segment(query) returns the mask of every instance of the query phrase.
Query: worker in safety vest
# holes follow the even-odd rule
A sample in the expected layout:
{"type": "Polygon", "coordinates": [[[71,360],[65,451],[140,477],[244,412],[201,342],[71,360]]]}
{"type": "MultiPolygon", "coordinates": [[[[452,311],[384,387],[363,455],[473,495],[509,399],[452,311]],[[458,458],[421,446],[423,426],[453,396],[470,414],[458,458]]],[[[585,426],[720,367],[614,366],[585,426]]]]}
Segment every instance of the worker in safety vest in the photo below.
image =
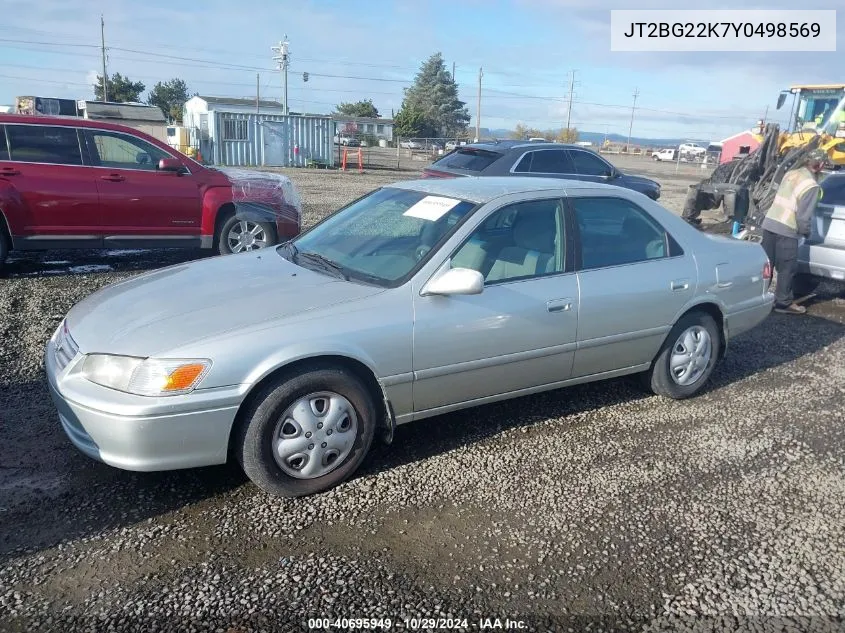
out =
{"type": "Polygon", "coordinates": [[[775,310],[782,313],[793,314],[804,314],[807,308],[794,303],[793,282],[797,267],[797,258],[800,238],[810,237],[811,219],[821,195],[821,189],[818,183],[819,175],[826,161],[826,155],[822,150],[814,149],[808,154],[801,165],[786,173],[779,186],[774,201],[761,225],[763,232],[762,246],[777,272],[775,295],[775,310]]]}

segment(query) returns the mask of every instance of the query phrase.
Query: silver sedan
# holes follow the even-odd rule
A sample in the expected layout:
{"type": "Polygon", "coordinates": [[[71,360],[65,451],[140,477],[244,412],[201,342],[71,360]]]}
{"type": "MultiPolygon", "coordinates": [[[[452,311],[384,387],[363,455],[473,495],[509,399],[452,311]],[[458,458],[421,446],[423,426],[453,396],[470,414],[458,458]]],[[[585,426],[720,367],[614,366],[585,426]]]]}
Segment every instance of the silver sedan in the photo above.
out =
{"type": "Polygon", "coordinates": [[[760,324],[772,310],[771,267],[760,245],[703,234],[647,197],[627,189],[592,183],[526,178],[462,178],[409,181],[381,188],[341,209],[299,237],[276,248],[167,267],[103,288],[73,307],[46,346],[46,374],[63,429],[76,447],[91,457],[124,470],[151,471],[213,465],[236,459],[254,483],[275,495],[300,496],[325,490],[348,478],[362,463],[375,437],[390,442],[397,425],[464,408],[590,381],[637,374],[652,392],[678,400],[701,392],[733,337],[760,324]]]}

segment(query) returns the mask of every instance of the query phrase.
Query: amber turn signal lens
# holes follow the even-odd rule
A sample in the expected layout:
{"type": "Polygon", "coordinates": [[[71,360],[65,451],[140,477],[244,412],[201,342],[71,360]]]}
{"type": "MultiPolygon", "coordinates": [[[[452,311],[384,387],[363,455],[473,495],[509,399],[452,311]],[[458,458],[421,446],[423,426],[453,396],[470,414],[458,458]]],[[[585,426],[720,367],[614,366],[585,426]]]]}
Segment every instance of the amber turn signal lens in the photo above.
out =
{"type": "Polygon", "coordinates": [[[201,364],[187,364],[179,367],[169,374],[162,391],[180,391],[190,388],[205,369],[205,365],[201,364]]]}

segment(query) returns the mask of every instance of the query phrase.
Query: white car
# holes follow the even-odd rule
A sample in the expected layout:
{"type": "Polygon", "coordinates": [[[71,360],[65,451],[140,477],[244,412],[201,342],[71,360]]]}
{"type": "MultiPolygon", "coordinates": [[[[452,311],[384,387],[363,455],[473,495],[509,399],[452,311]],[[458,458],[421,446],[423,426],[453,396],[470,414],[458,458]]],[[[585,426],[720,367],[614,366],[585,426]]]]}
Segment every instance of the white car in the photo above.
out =
{"type": "Polygon", "coordinates": [[[400,141],[400,147],[406,149],[421,149],[422,145],[416,141],[412,140],[400,141]]]}
{"type": "Polygon", "coordinates": [[[676,157],[676,149],[662,149],[652,154],[653,160],[658,161],[674,161],[676,157]]]}
{"type": "Polygon", "coordinates": [[[691,154],[696,156],[706,154],[707,150],[706,148],[694,143],[684,143],[679,146],[678,151],[683,154],[691,154]]]}

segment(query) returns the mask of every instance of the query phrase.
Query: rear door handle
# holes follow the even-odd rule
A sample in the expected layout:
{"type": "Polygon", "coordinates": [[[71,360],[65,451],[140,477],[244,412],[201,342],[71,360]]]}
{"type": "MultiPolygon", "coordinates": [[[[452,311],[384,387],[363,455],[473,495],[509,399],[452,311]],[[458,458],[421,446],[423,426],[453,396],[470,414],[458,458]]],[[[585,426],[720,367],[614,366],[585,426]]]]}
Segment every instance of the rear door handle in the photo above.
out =
{"type": "Polygon", "coordinates": [[[111,175],[101,177],[102,180],[117,182],[124,181],[125,179],[126,178],[119,174],[109,174],[111,175]]]}
{"type": "Polygon", "coordinates": [[[675,280],[671,282],[670,286],[672,291],[681,291],[689,289],[689,280],[682,279],[680,280],[675,280]]]}
{"type": "Polygon", "coordinates": [[[19,175],[20,171],[14,168],[10,167],[2,167],[4,168],[0,168],[0,175],[19,175]]]}
{"type": "Polygon", "coordinates": [[[557,299],[553,300],[547,301],[547,310],[550,312],[555,312],[570,311],[572,308],[572,299],[557,299]]]}

